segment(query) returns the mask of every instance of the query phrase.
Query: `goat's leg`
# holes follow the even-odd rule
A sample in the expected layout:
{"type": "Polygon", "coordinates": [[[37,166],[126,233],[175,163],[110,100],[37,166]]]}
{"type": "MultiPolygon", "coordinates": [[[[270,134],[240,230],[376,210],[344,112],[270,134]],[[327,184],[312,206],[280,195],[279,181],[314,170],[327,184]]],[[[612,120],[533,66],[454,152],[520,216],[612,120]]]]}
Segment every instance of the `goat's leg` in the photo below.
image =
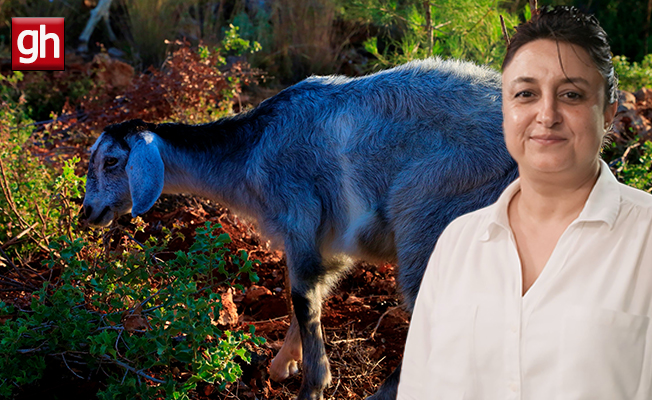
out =
{"type": "Polygon", "coordinates": [[[401,367],[402,364],[399,364],[389,376],[385,380],[380,388],[375,394],[371,396],[366,398],[366,400],[395,400],[397,396],[398,383],[399,383],[401,367]]]}
{"type": "Polygon", "coordinates": [[[296,400],[323,400],[323,390],[330,384],[331,376],[323,339],[320,319],[321,315],[322,298],[318,290],[303,290],[293,286],[292,295],[293,303],[302,341],[302,350],[303,361],[302,365],[303,375],[301,387],[296,400]]]}
{"type": "Polygon", "coordinates": [[[302,357],[302,349],[301,336],[296,316],[293,315],[292,317],[290,326],[287,333],[282,347],[272,361],[270,368],[270,378],[275,381],[279,382],[298,372],[298,361],[301,361],[302,357]]]}
{"type": "Polygon", "coordinates": [[[331,377],[323,339],[320,319],[323,299],[328,292],[329,284],[333,282],[336,273],[331,274],[322,264],[322,259],[315,247],[313,240],[307,240],[306,236],[301,237],[297,236],[286,240],[286,253],[292,289],[292,300],[297,324],[301,339],[302,357],[302,384],[296,400],[321,400],[323,396],[323,391],[330,383],[331,377]]]}

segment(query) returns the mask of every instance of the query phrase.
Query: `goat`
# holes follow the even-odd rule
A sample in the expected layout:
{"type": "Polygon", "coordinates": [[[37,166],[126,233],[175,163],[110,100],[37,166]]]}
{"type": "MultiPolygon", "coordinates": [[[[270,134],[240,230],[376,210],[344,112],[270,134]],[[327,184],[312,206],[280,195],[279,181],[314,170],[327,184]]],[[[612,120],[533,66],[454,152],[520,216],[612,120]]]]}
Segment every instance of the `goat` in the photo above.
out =
{"type": "MultiPolygon", "coordinates": [[[[467,62],[427,59],[359,78],[337,76],[311,77],[275,95],[248,112],[199,126],[173,123],[155,124],[134,120],[108,126],[91,149],[83,214],[90,224],[104,226],[121,214],[141,215],[151,208],[161,193],[192,193],[213,199],[257,220],[264,235],[284,245],[289,271],[294,314],[286,339],[270,369],[271,378],[279,381],[298,371],[296,362],[302,359],[303,379],[297,399],[320,399],[331,378],[320,325],[321,302],[355,258],[398,262],[398,283],[406,308],[411,312],[428,259],[441,232],[455,217],[493,203],[505,187],[519,175],[515,163],[506,151],[502,133],[500,74],[467,62]]],[[[371,399],[395,399],[400,365],[371,399]]]]}

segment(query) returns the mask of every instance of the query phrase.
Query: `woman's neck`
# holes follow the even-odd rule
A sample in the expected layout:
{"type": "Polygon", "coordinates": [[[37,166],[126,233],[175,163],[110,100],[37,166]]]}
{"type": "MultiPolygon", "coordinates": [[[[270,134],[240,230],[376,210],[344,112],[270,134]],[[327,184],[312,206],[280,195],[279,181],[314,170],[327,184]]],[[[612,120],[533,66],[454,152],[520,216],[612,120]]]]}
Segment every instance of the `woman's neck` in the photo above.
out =
{"type": "Polygon", "coordinates": [[[536,172],[520,171],[520,191],[512,200],[510,207],[515,207],[514,211],[527,221],[535,223],[552,223],[565,221],[569,223],[580,214],[600,173],[600,164],[597,160],[595,166],[581,173],[565,174],[561,173],[557,174],[536,172]]]}

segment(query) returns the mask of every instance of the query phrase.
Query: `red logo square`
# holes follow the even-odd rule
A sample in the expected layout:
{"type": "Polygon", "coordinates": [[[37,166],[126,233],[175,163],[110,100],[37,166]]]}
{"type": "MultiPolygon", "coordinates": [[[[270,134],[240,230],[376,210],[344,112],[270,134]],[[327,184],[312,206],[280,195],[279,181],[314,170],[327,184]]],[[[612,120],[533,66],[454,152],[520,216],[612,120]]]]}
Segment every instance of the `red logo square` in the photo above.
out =
{"type": "Polygon", "coordinates": [[[65,70],[64,55],[64,18],[12,18],[11,26],[12,44],[12,70],[65,70]]]}

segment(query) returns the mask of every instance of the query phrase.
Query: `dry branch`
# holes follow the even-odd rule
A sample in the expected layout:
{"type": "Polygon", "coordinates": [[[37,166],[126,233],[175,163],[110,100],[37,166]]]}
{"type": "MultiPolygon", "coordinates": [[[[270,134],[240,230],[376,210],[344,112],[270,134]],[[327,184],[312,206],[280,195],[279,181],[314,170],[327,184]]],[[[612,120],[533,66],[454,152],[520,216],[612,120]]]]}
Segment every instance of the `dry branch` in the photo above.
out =
{"type": "Polygon", "coordinates": [[[507,46],[509,46],[510,42],[510,39],[508,34],[507,31],[503,16],[501,14],[500,16],[500,20],[502,32],[507,46]]]}
{"type": "MultiPolygon", "coordinates": [[[[22,286],[26,286],[36,290],[37,288],[31,284],[28,280],[17,267],[9,257],[3,249],[1,245],[0,247],[0,253],[2,256],[6,261],[18,274],[25,282],[22,286]]],[[[0,279],[1,278],[15,282],[20,284],[21,283],[9,278],[0,275],[0,279]]]]}
{"type": "Polygon", "coordinates": [[[88,42],[96,26],[100,19],[104,20],[111,41],[116,41],[117,39],[110,26],[109,17],[109,12],[112,0],[100,0],[95,8],[91,12],[91,14],[86,26],[79,38],[80,43],[78,51],[85,52],[88,50],[88,42]]]}
{"type": "Polygon", "coordinates": [[[143,372],[132,367],[118,360],[112,358],[107,355],[103,355],[102,358],[104,360],[119,366],[125,369],[153,382],[162,384],[166,382],[148,375],[143,372]]]}
{"type": "Polygon", "coordinates": [[[529,0],[530,7],[532,18],[537,14],[538,14],[538,4],[537,0],[529,0]]]}

